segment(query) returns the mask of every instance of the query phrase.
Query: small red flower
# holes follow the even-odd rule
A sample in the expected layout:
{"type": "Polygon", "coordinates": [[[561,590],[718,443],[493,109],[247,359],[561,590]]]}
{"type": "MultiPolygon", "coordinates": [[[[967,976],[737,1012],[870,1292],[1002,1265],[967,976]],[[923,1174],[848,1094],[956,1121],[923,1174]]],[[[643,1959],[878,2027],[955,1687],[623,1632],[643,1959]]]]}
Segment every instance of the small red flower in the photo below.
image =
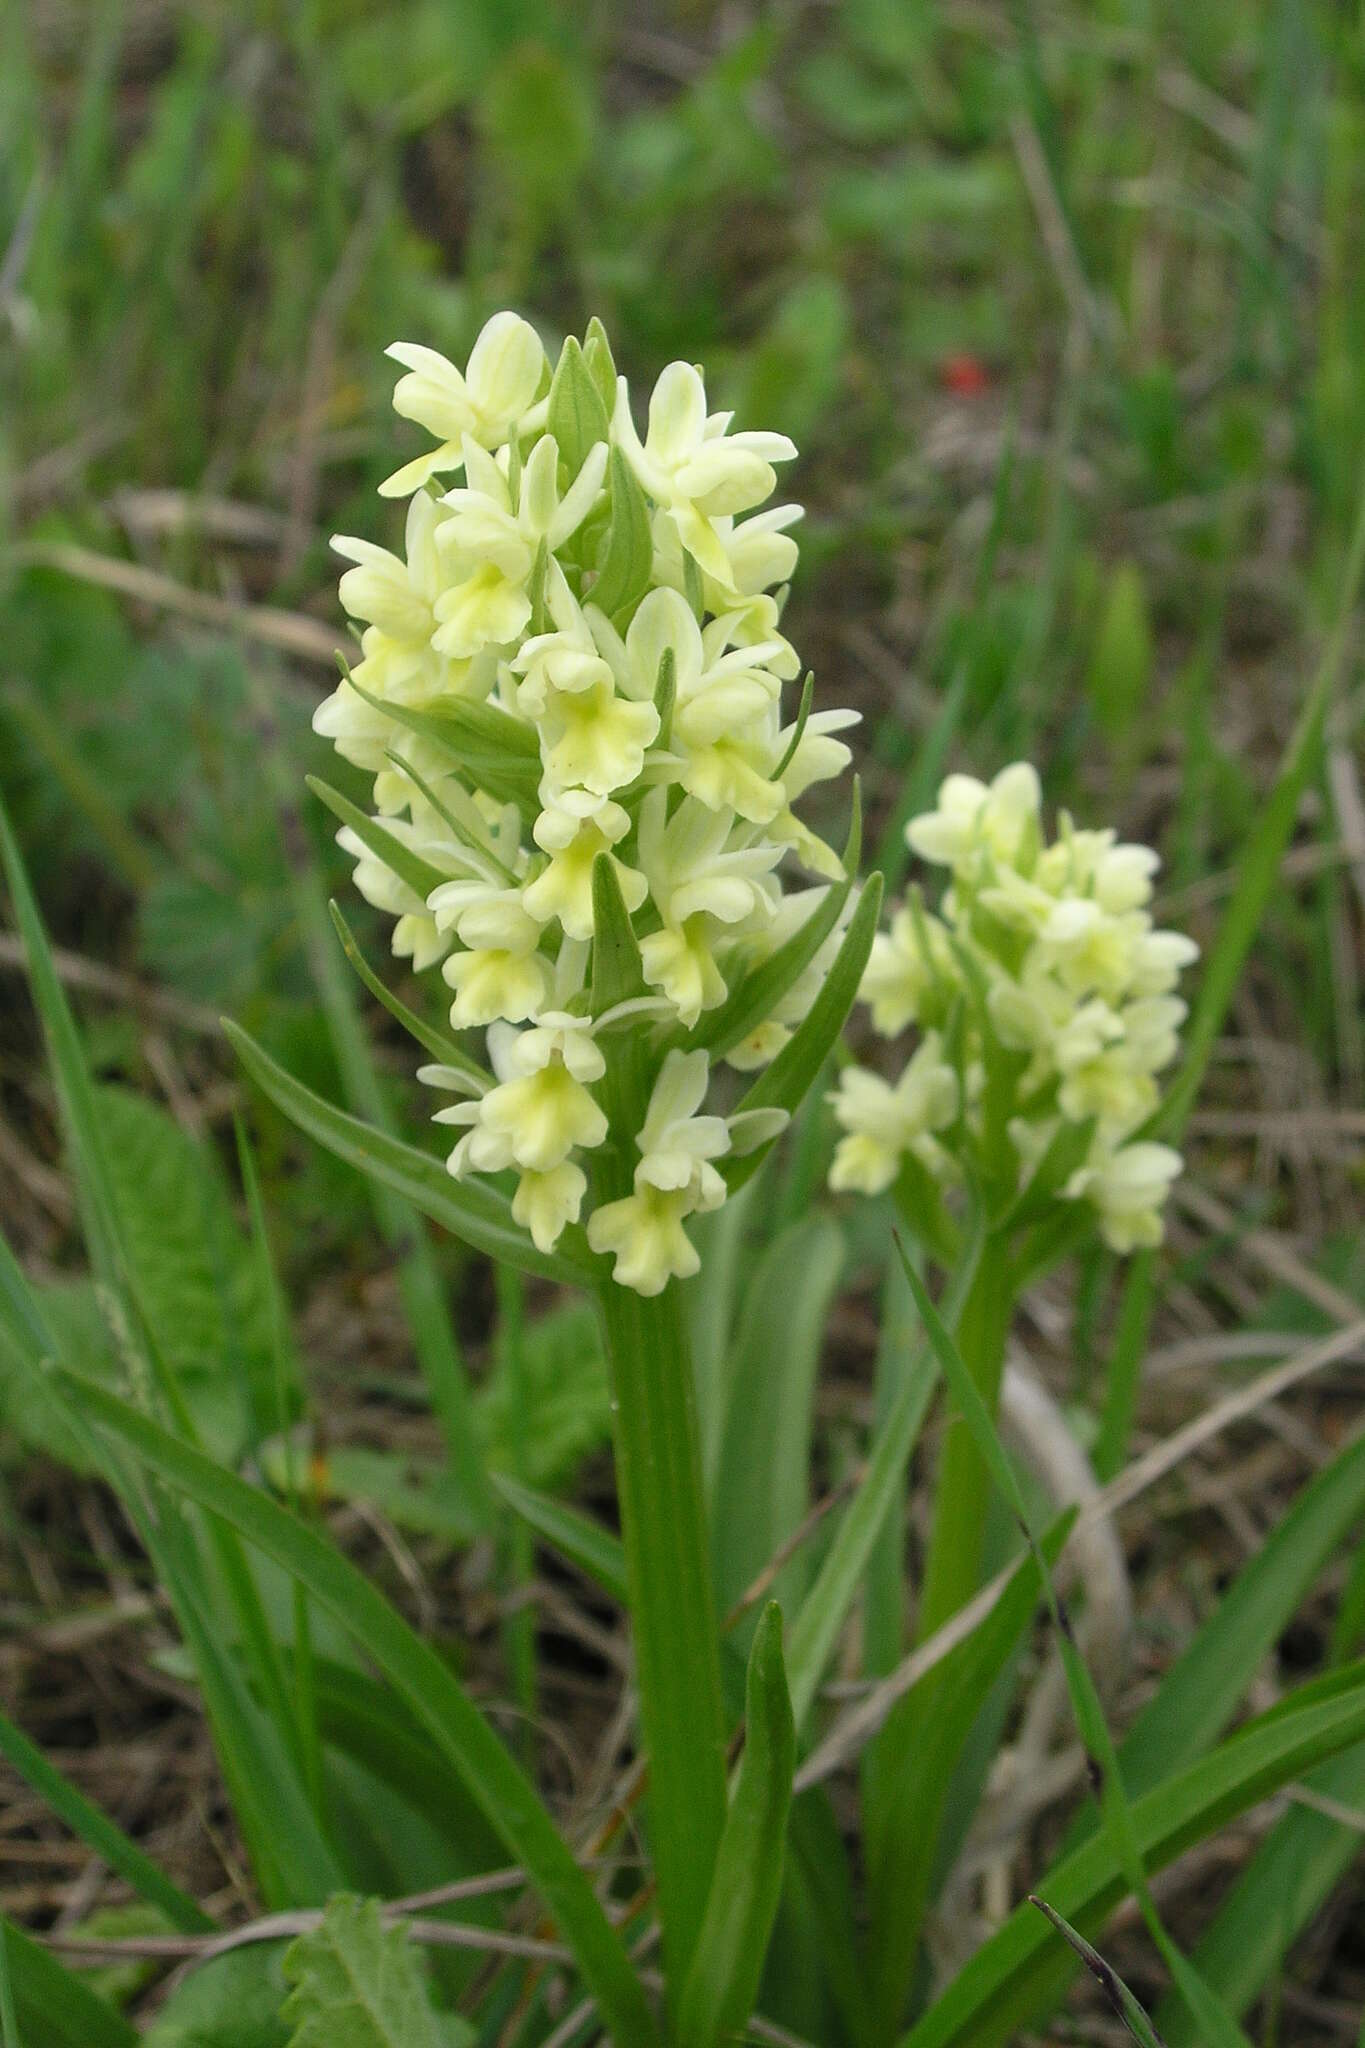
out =
{"type": "Polygon", "coordinates": [[[978,356],[968,352],[957,352],[944,357],[939,366],[940,380],[944,388],[956,396],[969,399],[980,397],[988,390],[990,382],[988,371],[978,356]]]}

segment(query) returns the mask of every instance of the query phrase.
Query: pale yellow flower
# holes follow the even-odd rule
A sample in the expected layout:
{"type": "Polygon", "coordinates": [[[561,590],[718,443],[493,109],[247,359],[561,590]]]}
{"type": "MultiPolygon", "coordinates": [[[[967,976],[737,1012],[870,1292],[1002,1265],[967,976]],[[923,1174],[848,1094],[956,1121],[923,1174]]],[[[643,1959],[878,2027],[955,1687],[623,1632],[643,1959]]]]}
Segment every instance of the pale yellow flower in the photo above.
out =
{"type": "Polygon", "coordinates": [[[439,446],[403,466],[380,486],[381,496],[403,496],[420,488],[433,474],[460,468],[468,440],[488,449],[503,445],[518,426],[532,424],[537,393],[547,368],[543,347],[533,328],[512,312],[494,314],[480,332],[463,373],[436,351],[417,343],[393,343],[386,352],[408,371],[395,388],[392,405],[399,414],[417,422],[438,438],[439,446]]]}

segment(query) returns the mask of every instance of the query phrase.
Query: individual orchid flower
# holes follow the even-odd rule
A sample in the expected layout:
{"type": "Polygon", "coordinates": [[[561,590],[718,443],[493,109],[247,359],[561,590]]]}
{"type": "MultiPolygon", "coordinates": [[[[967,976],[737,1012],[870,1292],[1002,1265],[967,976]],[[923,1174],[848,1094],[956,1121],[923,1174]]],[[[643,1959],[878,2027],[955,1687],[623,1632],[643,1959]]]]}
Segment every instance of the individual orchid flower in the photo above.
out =
{"type": "Polygon", "coordinates": [[[612,431],[646,492],[675,525],[681,544],[704,572],[729,589],[732,571],[729,554],[713,521],[758,507],[776,486],[774,463],[793,459],[798,451],[784,434],[748,431],[728,436],[730,413],[707,414],[703,377],[694,366],[676,361],[663,371],[650,398],[647,433],[642,444],[634,426],[625,379],[619,380],[612,431]]]}
{"type": "Polygon", "coordinates": [[[441,502],[447,515],[436,531],[436,544],[449,558],[453,579],[435,604],[434,648],[453,657],[470,658],[490,644],[515,642],[533,616],[529,583],[543,547],[548,555],[569,540],[595,506],[601,494],[608,454],[606,442],[595,444],[568,490],[561,498],[558,486],[559,452],[554,438],[547,433],[536,442],[521,471],[515,493],[501,465],[469,438],[464,445],[465,486],[450,490],[441,502]]]}
{"type": "Polygon", "coordinates": [[[436,351],[421,344],[394,342],[385,352],[407,370],[394,389],[394,410],[436,435],[440,446],[402,466],[380,486],[381,496],[398,497],[419,489],[435,474],[460,468],[469,440],[488,450],[505,444],[518,427],[530,427],[536,419],[536,398],[547,368],[543,347],[533,327],[512,312],[499,312],[481,329],[463,373],[436,351]]]}

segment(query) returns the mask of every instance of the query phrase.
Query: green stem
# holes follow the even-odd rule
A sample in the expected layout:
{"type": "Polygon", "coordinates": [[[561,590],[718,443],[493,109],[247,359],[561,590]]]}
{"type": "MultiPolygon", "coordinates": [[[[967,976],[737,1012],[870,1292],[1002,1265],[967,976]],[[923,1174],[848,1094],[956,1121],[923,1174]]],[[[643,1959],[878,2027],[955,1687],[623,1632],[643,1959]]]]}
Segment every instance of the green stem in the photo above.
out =
{"type": "Polygon", "coordinates": [[[1134,1258],[1125,1277],[1108,1371],[1100,1432],[1093,1451],[1096,1474],[1104,1482],[1114,1477],[1126,1460],[1156,1294],[1156,1265],[1154,1252],[1145,1249],[1134,1258]]]}
{"type": "MultiPolygon", "coordinates": [[[[941,1453],[933,1520],[917,1619],[917,1638],[923,1642],[957,1612],[977,1589],[981,1567],[985,1512],[991,1493],[990,1475],[965,1422],[956,1415],[948,1424],[941,1453]]],[[[988,1238],[957,1329],[957,1346],[993,1419],[997,1407],[1012,1305],[1007,1247],[999,1238],[988,1238]]]]}
{"type": "Polygon", "coordinates": [[[600,1295],[612,1379],[617,1483],[631,1602],[642,1728],[650,1775],[649,1814],[668,1985],[675,1994],[683,1982],[700,1930],[725,1812],[725,1744],[718,1639],[704,1511],[692,1367],[678,1284],[649,1299],[608,1280],[600,1295]]]}

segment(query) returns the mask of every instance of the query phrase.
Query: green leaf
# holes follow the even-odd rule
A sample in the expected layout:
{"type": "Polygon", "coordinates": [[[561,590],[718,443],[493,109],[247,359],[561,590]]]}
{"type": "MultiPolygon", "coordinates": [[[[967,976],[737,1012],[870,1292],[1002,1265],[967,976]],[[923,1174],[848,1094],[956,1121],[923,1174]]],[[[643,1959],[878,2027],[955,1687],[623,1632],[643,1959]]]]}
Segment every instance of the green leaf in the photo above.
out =
{"type": "Polygon", "coordinates": [[[328,1746],[360,1765],[373,1781],[370,1809],[379,1817],[380,1801],[372,1795],[382,1789],[423,1819],[442,1841],[441,1876],[453,1879],[498,1868],[505,1862],[505,1844],[461,1779],[447,1768],[440,1750],[422,1724],[395,1692],[364,1672],[326,1657],[315,1657],[314,1669],[319,1728],[328,1746]]]}
{"type": "Polygon", "coordinates": [[[587,365],[583,351],[575,337],[569,336],[564,343],[551,385],[548,402],[548,427],[571,474],[576,475],[593,445],[608,440],[610,429],[608,410],[587,365]]]}
{"type": "MultiPolygon", "coordinates": [[[[829,1217],[811,1216],[783,1230],[766,1249],[751,1278],[727,1372],[728,1394],[718,1469],[711,1504],[715,1582],[721,1612],[727,1611],[801,1522],[809,1504],[815,1384],[827,1315],[843,1268],[845,1251],[841,1232],[829,1217]]],[[[801,1591],[801,1560],[792,1560],[778,1586],[801,1591]]]]}
{"type": "MultiPolygon", "coordinates": [[[[468,1381],[454,1324],[448,1290],[419,1213],[396,1191],[371,1176],[368,1192],[378,1231],[397,1261],[398,1290],[412,1336],[414,1352],[430,1391],[433,1409],[442,1428],[453,1473],[459,1478],[475,1516],[481,1519],[491,1507],[484,1473],[474,1450],[468,1381]]],[[[314,857],[291,865],[291,892],[312,975],[319,994],[348,1110],[389,1137],[396,1136],[388,1095],[379,1078],[350,983],[339,962],[327,913],[325,882],[318,862],[314,857]]]]}
{"type": "MultiPolygon", "coordinates": [[[[154,1515],[111,1452],[101,1461],[152,1555],[195,1659],[219,1753],[263,1891],[272,1904],[316,1895],[338,1869],[297,1778],[287,1746],[296,1725],[280,1679],[278,1653],[246,1560],[232,1531],[214,1524],[210,1532],[217,1600],[216,1627],[209,1622],[208,1572],[195,1535],[176,1514],[154,1515]],[[267,1707],[262,1710],[222,1635],[223,1592],[247,1661],[267,1707]]],[[[80,1042],[8,823],[0,807],[0,848],[27,954],[35,1000],[43,1023],[82,1204],[86,1238],[98,1274],[123,1319],[119,1345],[130,1353],[151,1397],[152,1381],[186,1441],[194,1437],[194,1421],[176,1377],[161,1353],[116,1202],[106,1134],[80,1042]]],[[[11,1324],[12,1344],[32,1377],[38,1380],[54,1348],[35,1304],[27,1302],[11,1324]]],[[[84,1411],[69,1402],[62,1423],[79,1438],[84,1434],[84,1411]]],[[[13,1261],[5,1259],[8,1296],[16,1294],[13,1261]]]]}
{"type": "MultiPolygon", "coordinates": [[[[1192,1950],[1192,1959],[1205,1979],[1231,2009],[1244,2014],[1280,1970],[1291,1947],[1304,1930],[1313,1925],[1333,1891],[1360,1857],[1361,1830],[1296,1800],[1270,1830],[1238,1874],[1211,1923],[1192,1950]]],[[[1365,1746],[1356,1746],[1310,1773],[1301,1781],[1304,1792],[1365,1817],[1365,1746]]],[[[1201,2048],[1197,2031],[1176,2001],[1168,1999],[1157,2011],[1157,2021],[1172,2048],[1201,2048]]]]}
{"type": "Polygon", "coordinates": [[[7,1920],[0,1919],[19,2038],[24,2048],[137,2048],[137,2037],[131,2025],[74,1972],[7,1920]]]}
{"type": "MultiPolygon", "coordinates": [[[[881,876],[874,873],[866,882],[835,961],[807,1015],[790,1040],[737,1105],[739,1111],[774,1105],[793,1114],[813,1085],[839,1037],[856,996],[876,932],[882,893],[881,876]]],[[[725,1175],[731,1195],[751,1177],[771,1149],[772,1140],[739,1159],[725,1162],[725,1175]]]]}
{"type": "Polygon", "coordinates": [[[0,1754],[52,1810],[56,1816],[139,1895],[157,1907],[175,1929],[187,1933],[213,1932],[214,1921],[186,1894],[115,1823],[80,1792],[7,1717],[0,1713],[0,1754]]]}
{"type": "Polygon", "coordinates": [[[675,1283],[649,1298],[607,1279],[598,1291],[612,1385],[616,1480],[627,1566],[641,1729],[649,1766],[648,1819],[662,1930],[665,1974],[675,1993],[684,1980],[704,1914],[725,1812],[725,1723],[713,1578],[708,1554],[692,1372],[680,1288],[675,1283]]]}
{"type": "Polygon", "coordinates": [[[597,578],[587,594],[593,604],[610,617],[631,607],[647,588],[652,562],[652,540],[647,503],[640,485],[620,449],[613,447],[609,456],[608,477],[611,499],[611,516],[597,578]]]}
{"type": "MultiPolygon", "coordinates": [[[[1191,1761],[1218,1737],[1322,1569],[1365,1507],[1365,1440],[1350,1445],[1306,1487],[1259,1552],[1252,1557],[1134,1722],[1117,1755],[1131,1796],[1147,1791],[1174,1767],[1191,1761]]],[[[1266,1929],[1289,1931],[1295,1923],[1287,1901],[1303,1902],[1304,1912],[1329,1879],[1341,1831],[1318,1815],[1297,1810],[1285,1816],[1258,1851],[1228,1903],[1213,1928],[1200,1944],[1194,1959],[1233,2010],[1244,2011],[1260,1980],[1258,1965],[1271,1968],[1277,1942],[1266,1929]],[[1258,1871],[1263,1859],[1268,1893],[1261,1891],[1258,1871]],[[1277,1902],[1273,1916],[1264,1907],[1267,1895],[1277,1902]],[[1249,1943],[1247,1928],[1256,1928],[1261,1938],[1249,1943]]],[[[1187,2018],[1162,2019],[1177,2048],[1194,2042],[1187,2018]]],[[[1090,1816],[1081,1816],[1066,1837],[1069,1848],[1094,1831],[1090,1816]]],[[[1330,1768],[1349,1774],[1353,1759],[1343,1758],[1330,1768]]]]}
{"type": "MultiPolygon", "coordinates": [[[[39,1353],[55,1348],[84,1360],[92,1376],[103,1375],[116,1384],[125,1370],[116,1352],[95,1284],[85,1279],[50,1282],[29,1292],[44,1320],[42,1339],[8,1322],[0,1306],[0,1419],[20,1443],[79,1473],[99,1471],[98,1452],[71,1424],[65,1406],[45,1381],[34,1381],[31,1362],[36,1342],[39,1353]]],[[[0,1279],[8,1266],[17,1272],[11,1252],[0,1237],[0,1279]]]]}
{"type": "Polygon", "coordinates": [[[542,1255],[512,1220],[510,1202],[486,1184],[456,1182],[435,1159],[330,1104],[285,1071],[245,1032],[226,1019],[223,1028],[249,1075],[298,1127],[338,1156],[398,1194],[475,1249],[549,1279],[574,1283],[597,1271],[578,1234],[566,1233],[558,1252],[542,1255]]]}
{"type": "Polygon", "coordinates": [[[1030,1901],[1063,1937],[1093,1976],[1108,2004],[1142,2048],[1164,2048],[1161,2040],[1140,2004],[1117,1973],[1090,1943],[1042,1898],[1031,1895],[1030,1901]]]}
{"type": "Polygon", "coordinates": [[[475,785],[502,802],[515,803],[527,822],[533,822],[540,809],[537,793],[540,777],[538,744],[535,729],[492,704],[454,699],[445,700],[438,708],[420,710],[372,695],[348,673],[347,684],[377,711],[434,744],[475,785]]]}
{"type": "Polygon", "coordinates": [[[435,2016],[429,1999],[423,1965],[402,1926],[384,1927],[376,1902],[341,1895],[329,1900],[321,1926],[293,1941],[284,1958],[284,1974],[293,1987],[282,2012],[291,2027],[289,2048],[440,2048],[435,2016]]]}
{"type": "Polygon", "coordinates": [[[346,957],[365,987],[433,1059],[466,1074],[480,1090],[492,1085],[492,1075],[467,1053],[453,1036],[426,1022],[390,991],[370,966],[335,900],[328,903],[329,913],[346,957]]]}
{"type": "Polygon", "coordinates": [[[247,1425],[265,1426],[273,1411],[271,1305],[248,1241],[237,1222],[216,1162],[206,1146],[183,1130],[167,1112],[128,1089],[101,1085],[95,1089],[95,1106],[107,1140],[110,1186],[120,1222],[125,1252],[155,1345],[182,1388],[198,1428],[218,1454],[228,1459],[240,1454],[247,1425]]]}
{"type": "Polygon", "coordinates": [[[72,1013],[56,974],[47,937],[4,807],[0,802],[0,856],[12,898],[16,923],[23,941],[35,1006],[40,1016],[80,1202],[84,1236],[96,1269],[107,1286],[122,1296],[127,1286],[127,1268],[109,1177],[107,1150],[96,1110],[92,1083],[72,1013]]]}
{"type": "Polygon", "coordinates": [[[495,1471],[509,1471],[533,1487],[548,1487],[573,1475],[585,1455],[604,1446],[610,1434],[610,1393],[599,1321],[590,1303],[580,1298],[562,1302],[526,1323],[521,1334],[518,1372],[493,1374],[476,1395],[473,1414],[488,1466],[495,1471]]]}
{"type": "Polygon", "coordinates": [[[1146,1926],[1212,2048],[1248,2048],[1244,2034],[1168,1936],[1151,1897],[1140,1842],[1120,1768],[1097,1691],[1075,1641],[1068,1618],[1057,1597],[1046,1558],[1034,1534],[1022,1492],[977,1385],[934,1306],[923,1281],[896,1240],[901,1262],[943,1372],[979,1453],[1016,1518],[1038,1566],[1052,1618],[1073,1713],[1085,1750],[1109,1841],[1140,1908],[1146,1926]]]}
{"type": "Polygon", "coordinates": [[[795,1731],[783,1664],[781,1609],[774,1601],[763,1611],[750,1654],[746,1690],[745,1745],[725,1820],[700,1935],[678,2007],[677,2035],[692,2048],[715,2048],[741,2035],[752,2012],[780,1895],[795,1756],[795,1731]]]}
{"type": "Polygon", "coordinates": [[[640,948],[622,897],[615,863],[608,853],[599,853],[593,862],[592,883],[594,934],[592,944],[591,1007],[594,1017],[645,992],[640,948]]]}
{"type": "Polygon", "coordinates": [[[8,1959],[4,1921],[0,1921],[0,2041],[4,2048],[21,2048],[18,2021],[8,1959]]]}
{"type": "Polygon", "coordinates": [[[216,1957],[196,1968],[165,2002],[145,2040],[145,2048],[287,2048],[288,2034],[280,2011],[288,1990],[283,1971],[284,1941],[248,1945],[216,1957]]]}
{"type": "Polygon", "coordinates": [[[308,787],[344,825],[350,828],[376,858],[391,870],[422,902],[449,877],[439,869],[416,854],[378,821],[318,777],[311,775],[304,777],[308,787]]]}
{"type": "Polygon", "coordinates": [[[1365,1440],[1357,1440],[1312,1479],[1262,1547],[1252,1557],[1136,1719],[1119,1751],[1125,1781],[1133,1791],[1145,1791],[1176,1764],[1190,1761],[1218,1737],[1329,1559],[1365,1509],[1365,1440]]]}
{"type": "MultiPolygon", "coordinates": [[[[270,1302],[211,1153],[158,1106],[122,1087],[98,1086],[90,1098],[107,1150],[107,1186],[118,1216],[125,1266],[157,1354],[174,1377],[197,1431],[225,1460],[239,1456],[251,1431],[267,1425],[272,1412],[270,1302]]],[[[118,1318],[100,1289],[89,1281],[64,1279],[39,1286],[34,1295],[65,1353],[85,1357],[91,1370],[118,1382],[125,1370],[118,1318]]],[[[25,1442],[79,1468],[81,1453],[48,1401],[33,1397],[18,1363],[0,1333],[0,1411],[25,1442]]]]}
{"type": "Polygon", "coordinates": [[[608,2025],[618,2032],[622,2048],[655,2047],[655,2030],[639,1981],[592,1889],[535,1790],[439,1655],[416,1634],[361,1573],[330,1544],[262,1493],[221,1468],[110,1392],[63,1370],[62,1379],[95,1423],[111,1432],[151,1470],[281,1564],[347,1631],[361,1650],[388,1679],[468,1788],[554,1914],[608,2025]]]}
{"type": "Polygon", "coordinates": [[[851,881],[831,884],[801,927],[766,959],[738,981],[722,1004],[704,1015],[688,1042],[706,1047],[716,1060],[731,1050],[772,1013],[808,967],[837,924],[851,887],[851,881]]]}
{"type": "Polygon", "coordinates": [[[543,1540],[571,1562],[623,1609],[628,1606],[628,1588],[624,1551],[618,1538],[609,1530],[579,1510],[519,1483],[505,1474],[493,1474],[494,1488],[543,1540]]]}
{"type": "MultiPolygon", "coordinates": [[[[1210,1753],[1134,1802],[1131,1817],[1145,1868],[1155,1872],[1296,1778],[1365,1737],[1365,1672],[1358,1666],[1345,1682],[1303,1688],[1210,1753]]],[[[902,2040],[901,2048],[1006,2048],[1051,2005],[1072,1972],[1072,1958],[1057,1955],[1048,1930],[1031,1907],[1022,1904],[967,1963],[944,1992],[902,2040]]],[[[1048,1870],[1038,1889],[1069,1922],[1093,1939],[1129,1888],[1108,1836],[1101,1833],[1048,1870]]]]}
{"type": "MultiPolygon", "coordinates": [[[[938,1377],[931,1348],[921,1342],[906,1361],[902,1384],[880,1427],[862,1481],[844,1513],[815,1582],[799,1610],[790,1634],[787,1663],[797,1729],[803,1726],[839,1632],[850,1609],[889,1512],[899,1496],[902,1480],[938,1377]]],[[[980,1238],[976,1238],[957,1263],[948,1318],[954,1321],[975,1271],[980,1238]]]]}
{"type": "MultiPolygon", "coordinates": [[[[608,853],[598,853],[592,867],[593,929],[590,1003],[593,1017],[600,1017],[615,1006],[645,993],[640,949],[622,897],[615,863],[608,853]]],[[[610,1164],[624,1171],[623,1162],[636,1156],[630,1148],[646,1116],[650,1081],[644,1035],[630,1030],[613,1040],[598,1093],[610,1125],[616,1154],[610,1164]]],[[[601,1162],[599,1173],[609,1162],[601,1162]]]]}

